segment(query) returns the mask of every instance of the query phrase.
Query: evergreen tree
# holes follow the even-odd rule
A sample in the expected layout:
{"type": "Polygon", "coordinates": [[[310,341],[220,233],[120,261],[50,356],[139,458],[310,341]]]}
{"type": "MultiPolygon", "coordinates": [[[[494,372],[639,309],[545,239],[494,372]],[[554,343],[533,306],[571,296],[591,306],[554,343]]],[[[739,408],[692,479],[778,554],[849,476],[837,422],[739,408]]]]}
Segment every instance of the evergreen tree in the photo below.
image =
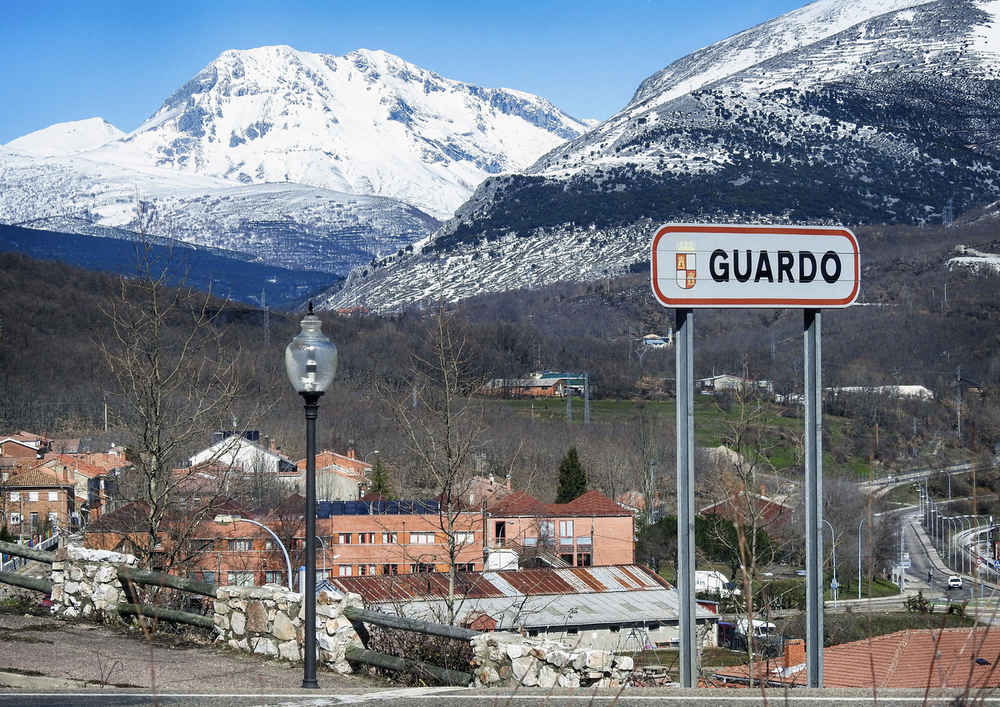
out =
{"type": "Polygon", "coordinates": [[[376,494],[382,498],[388,500],[396,500],[396,496],[390,480],[388,474],[387,468],[383,465],[380,457],[376,456],[370,475],[370,484],[369,493],[376,494]]]}
{"type": "Polygon", "coordinates": [[[575,446],[569,449],[561,461],[559,468],[559,481],[556,499],[556,503],[567,503],[584,494],[587,490],[587,479],[585,470],[579,460],[577,450],[575,446]]]}

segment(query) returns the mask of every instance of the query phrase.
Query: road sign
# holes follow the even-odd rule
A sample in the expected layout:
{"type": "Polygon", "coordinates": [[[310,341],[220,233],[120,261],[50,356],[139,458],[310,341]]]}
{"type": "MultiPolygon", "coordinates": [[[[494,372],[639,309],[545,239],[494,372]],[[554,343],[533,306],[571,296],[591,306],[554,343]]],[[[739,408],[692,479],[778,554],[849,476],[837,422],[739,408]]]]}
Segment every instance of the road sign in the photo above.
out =
{"type": "Polygon", "coordinates": [[[911,567],[911,562],[910,553],[903,553],[902,557],[901,566],[902,568],[907,569],[911,567]]]}
{"type": "Polygon", "coordinates": [[[1000,569],[1000,559],[996,559],[993,563],[995,569],[1000,569]]]}
{"type": "Polygon", "coordinates": [[[860,283],[860,259],[858,241],[849,229],[836,227],[685,224],[669,224],[659,229],[652,240],[651,283],[654,295],[663,306],[685,308],[838,308],[850,306],[857,299],[860,283]]]}
{"type": "Polygon", "coordinates": [[[831,582],[831,589],[836,590],[839,588],[839,584],[837,580],[833,579],[831,582]]]}
{"type": "Polygon", "coordinates": [[[981,558],[977,558],[976,561],[976,565],[979,566],[983,564],[983,559],[981,558]]]}

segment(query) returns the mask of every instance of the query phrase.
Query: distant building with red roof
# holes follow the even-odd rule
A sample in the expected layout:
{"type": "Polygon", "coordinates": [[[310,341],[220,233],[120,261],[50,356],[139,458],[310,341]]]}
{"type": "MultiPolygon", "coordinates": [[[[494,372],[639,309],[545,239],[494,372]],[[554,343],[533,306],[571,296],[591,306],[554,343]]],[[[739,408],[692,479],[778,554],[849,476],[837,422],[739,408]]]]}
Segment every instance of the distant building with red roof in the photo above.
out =
{"type": "Polygon", "coordinates": [[[490,569],[510,569],[513,562],[515,566],[583,567],[595,565],[631,564],[634,560],[634,513],[596,491],[592,490],[566,504],[545,504],[522,491],[513,492],[505,498],[487,506],[484,523],[487,534],[487,554],[495,557],[490,569]]]}

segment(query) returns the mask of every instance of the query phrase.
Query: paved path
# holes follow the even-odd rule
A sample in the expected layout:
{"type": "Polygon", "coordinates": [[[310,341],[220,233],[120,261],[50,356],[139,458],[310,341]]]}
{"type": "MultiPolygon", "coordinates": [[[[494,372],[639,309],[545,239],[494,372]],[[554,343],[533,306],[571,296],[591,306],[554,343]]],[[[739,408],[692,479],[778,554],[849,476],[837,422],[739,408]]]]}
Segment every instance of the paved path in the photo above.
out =
{"type": "MultiPolygon", "coordinates": [[[[150,643],[139,630],[128,632],[88,623],[63,621],[46,616],[0,614],[0,688],[62,689],[76,687],[99,690],[104,686],[136,688],[159,693],[198,692],[256,694],[290,693],[300,689],[303,673],[302,665],[241,654],[211,645],[162,634],[150,643]]],[[[355,676],[342,676],[321,669],[318,676],[322,692],[329,690],[345,691],[377,689],[378,682],[355,676]]],[[[313,690],[302,694],[318,694],[313,690]]]]}

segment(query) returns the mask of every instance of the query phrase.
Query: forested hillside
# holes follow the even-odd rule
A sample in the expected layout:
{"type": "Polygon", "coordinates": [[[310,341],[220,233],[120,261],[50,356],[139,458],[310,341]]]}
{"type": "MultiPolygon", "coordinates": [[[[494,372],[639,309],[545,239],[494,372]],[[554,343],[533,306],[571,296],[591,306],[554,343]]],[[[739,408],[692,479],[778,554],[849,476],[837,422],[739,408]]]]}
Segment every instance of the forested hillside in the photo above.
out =
{"type": "MultiPolygon", "coordinates": [[[[831,427],[826,446],[843,470],[870,459],[901,467],[916,462],[934,440],[959,454],[987,454],[1000,438],[1000,412],[995,399],[1000,362],[1000,290],[996,273],[946,266],[959,242],[987,253],[1000,251],[984,221],[947,229],[870,228],[859,232],[864,266],[861,306],[823,313],[823,361],[825,386],[925,385],[936,394],[933,402],[906,401],[867,395],[841,396],[827,407],[843,419],[831,427]],[[957,376],[978,385],[977,394],[954,386],[957,376]]],[[[444,309],[469,340],[467,368],[474,379],[519,378],[534,370],[588,372],[593,389],[593,423],[584,425],[582,400],[573,400],[573,424],[566,424],[566,401],[530,404],[483,399],[486,428],[477,457],[483,470],[502,477],[510,473],[518,484],[546,498],[554,492],[555,469],[566,450],[576,444],[593,484],[610,492],[623,485],[626,467],[633,476],[654,458],[671,468],[673,350],[642,347],[642,335],[668,333],[674,313],[654,303],[645,273],[624,278],[483,296],[444,309]]],[[[96,446],[120,440],[114,429],[104,430],[104,394],[110,382],[98,345],[113,335],[106,315],[119,282],[114,277],[15,254],[1,254],[0,269],[0,430],[29,429],[54,436],[90,438],[96,446]]],[[[400,484],[420,482],[402,435],[391,419],[391,403],[406,400],[419,385],[413,375],[415,357],[432,353],[428,329],[435,312],[411,311],[392,317],[323,315],[324,330],[340,350],[340,367],[333,388],[321,402],[320,446],[363,453],[378,449],[400,484]]],[[[795,310],[699,311],[694,315],[697,378],[725,372],[772,380],[779,396],[801,392],[802,314],[795,310]]],[[[283,348],[296,332],[299,317],[217,302],[223,313],[216,321],[233,347],[241,347],[256,390],[275,399],[262,418],[237,420],[275,438],[292,458],[302,454],[302,408],[283,375],[283,348]]],[[[796,418],[799,408],[790,402],[783,414],[796,418]]]]}

